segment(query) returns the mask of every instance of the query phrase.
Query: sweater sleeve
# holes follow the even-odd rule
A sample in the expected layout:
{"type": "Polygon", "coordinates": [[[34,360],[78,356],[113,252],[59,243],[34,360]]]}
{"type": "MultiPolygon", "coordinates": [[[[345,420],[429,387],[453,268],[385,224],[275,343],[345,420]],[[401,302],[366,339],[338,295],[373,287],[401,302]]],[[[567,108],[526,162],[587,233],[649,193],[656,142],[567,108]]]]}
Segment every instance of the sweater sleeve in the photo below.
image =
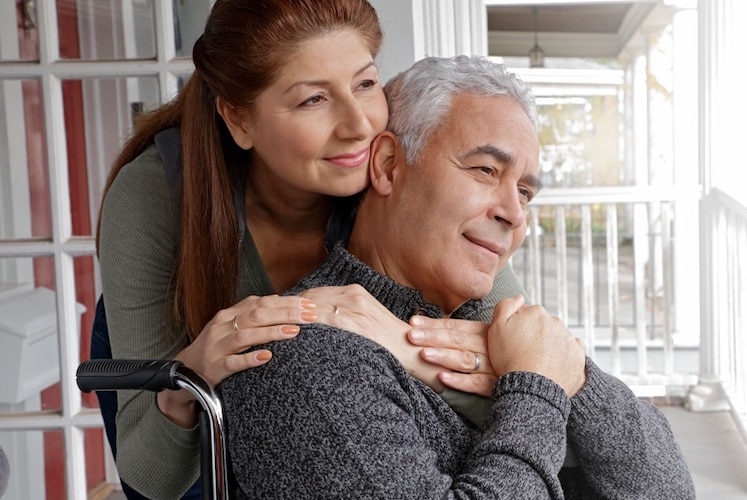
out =
{"type": "Polygon", "coordinates": [[[564,498],[557,475],[565,452],[565,426],[570,403],[561,388],[546,378],[531,373],[512,373],[501,379],[494,392],[492,412],[487,428],[478,438],[434,393],[411,378],[383,347],[365,347],[366,341],[340,331],[326,336],[322,330],[306,331],[295,339],[277,345],[271,363],[227,378],[220,388],[225,406],[231,464],[240,489],[240,498],[427,498],[521,499],[564,498]]]}
{"type": "MultiPolygon", "coordinates": [[[[171,305],[172,290],[171,283],[176,245],[172,207],[164,170],[155,148],[151,148],[121,170],[110,189],[103,204],[99,259],[113,357],[128,359],[171,359],[186,346],[186,334],[172,324],[171,305]]],[[[184,430],[173,424],[162,415],[155,404],[155,394],[145,391],[119,391],[118,396],[117,433],[117,465],[120,475],[125,482],[150,498],[175,498],[192,485],[199,475],[199,442],[196,430],[184,430]]]]}
{"type": "Polygon", "coordinates": [[[626,500],[654,498],[664,500],[686,500],[696,498],[692,478],[666,418],[658,408],[637,398],[623,382],[599,369],[591,360],[587,359],[587,384],[571,400],[572,406],[568,428],[568,439],[579,463],[578,471],[569,471],[570,483],[576,483],[570,490],[587,488],[594,492],[581,495],[568,495],[568,498],[592,498],[626,500]]]}

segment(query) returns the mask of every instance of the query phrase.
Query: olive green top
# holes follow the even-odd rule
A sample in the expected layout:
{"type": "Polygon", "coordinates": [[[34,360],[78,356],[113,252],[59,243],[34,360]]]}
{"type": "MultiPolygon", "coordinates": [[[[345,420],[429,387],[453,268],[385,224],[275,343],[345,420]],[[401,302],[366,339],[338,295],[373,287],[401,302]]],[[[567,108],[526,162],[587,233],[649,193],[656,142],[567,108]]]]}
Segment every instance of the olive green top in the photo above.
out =
{"type": "MultiPolygon", "coordinates": [[[[99,252],[100,269],[113,357],[125,359],[171,359],[188,344],[185,328],[174,323],[172,315],[173,273],[178,239],[176,234],[174,203],[161,160],[155,147],[150,147],[118,174],[103,204],[99,252]]],[[[199,474],[199,436],[196,429],[184,430],[173,424],[162,415],[156,406],[154,393],[143,391],[120,391],[118,398],[117,431],[117,466],[122,480],[150,498],[177,498],[195,482],[199,474]]],[[[248,229],[242,242],[236,300],[251,295],[267,295],[275,293],[248,229]]],[[[462,415],[479,425],[487,411],[487,399],[448,390],[441,396],[462,415]]],[[[523,292],[512,270],[508,267],[498,277],[489,298],[490,303],[523,292]]],[[[485,309],[482,320],[491,320],[492,309],[485,309]]]]}

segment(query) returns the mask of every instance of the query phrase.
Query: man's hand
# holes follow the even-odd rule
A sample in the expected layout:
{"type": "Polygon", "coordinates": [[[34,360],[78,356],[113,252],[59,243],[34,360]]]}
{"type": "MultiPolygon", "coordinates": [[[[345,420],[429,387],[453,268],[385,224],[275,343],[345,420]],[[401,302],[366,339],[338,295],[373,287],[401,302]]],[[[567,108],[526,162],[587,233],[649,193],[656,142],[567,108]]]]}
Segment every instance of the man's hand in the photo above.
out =
{"type": "Polygon", "coordinates": [[[524,297],[518,296],[513,298],[501,300],[496,306],[492,322],[488,331],[488,345],[490,360],[495,374],[500,377],[510,372],[517,371],[533,372],[551,379],[563,388],[569,398],[576,394],[585,384],[585,349],[581,340],[573,336],[559,318],[552,316],[541,306],[524,306],[524,297]]]}

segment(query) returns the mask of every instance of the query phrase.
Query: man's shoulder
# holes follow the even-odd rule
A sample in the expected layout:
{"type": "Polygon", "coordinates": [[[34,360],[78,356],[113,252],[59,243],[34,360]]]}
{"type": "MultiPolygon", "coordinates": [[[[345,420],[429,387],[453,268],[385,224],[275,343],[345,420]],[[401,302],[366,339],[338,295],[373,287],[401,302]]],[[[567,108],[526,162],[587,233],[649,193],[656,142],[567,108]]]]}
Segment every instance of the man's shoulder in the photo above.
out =
{"type": "Polygon", "coordinates": [[[302,325],[301,331],[295,338],[262,346],[272,351],[273,355],[270,361],[264,365],[235,374],[224,381],[220,390],[232,392],[248,390],[247,387],[260,380],[264,383],[271,381],[274,387],[279,388],[286,386],[292,391],[300,387],[314,387],[319,390],[328,385],[330,390],[334,390],[341,378],[354,379],[361,377],[367,378],[376,374],[396,377],[405,371],[387,349],[371,340],[354,333],[319,324],[302,325]]]}

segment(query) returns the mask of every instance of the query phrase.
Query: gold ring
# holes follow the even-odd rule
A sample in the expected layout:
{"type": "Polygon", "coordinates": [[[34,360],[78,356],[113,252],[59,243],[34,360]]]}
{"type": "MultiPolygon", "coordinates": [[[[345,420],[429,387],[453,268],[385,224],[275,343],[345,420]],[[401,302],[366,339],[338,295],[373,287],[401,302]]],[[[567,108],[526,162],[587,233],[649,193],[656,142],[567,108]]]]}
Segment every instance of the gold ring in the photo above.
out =
{"type": "Polygon", "coordinates": [[[239,315],[236,315],[233,319],[233,323],[232,321],[233,327],[235,332],[239,331],[239,328],[237,320],[238,320],[239,315]]]}
{"type": "Polygon", "coordinates": [[[481,359],[479,355],[477,354],[475,354],[475,362],[474,367],[472,371],[473,373],[478,371],[481,365],[481,359]]]}

